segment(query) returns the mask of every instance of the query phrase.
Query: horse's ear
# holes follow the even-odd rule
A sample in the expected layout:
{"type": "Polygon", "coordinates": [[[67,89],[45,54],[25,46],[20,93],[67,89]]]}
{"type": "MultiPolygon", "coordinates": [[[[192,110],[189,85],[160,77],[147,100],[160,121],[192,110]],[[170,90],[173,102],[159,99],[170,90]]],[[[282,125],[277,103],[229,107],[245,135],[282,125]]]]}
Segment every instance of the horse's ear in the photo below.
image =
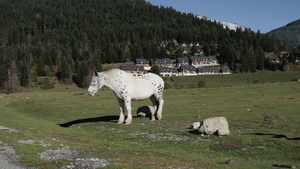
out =
{"type": "Polygon", "coordinates": [[[95,71],[95,76],[98,77],[98,73],[99,72],[95,71]]]}

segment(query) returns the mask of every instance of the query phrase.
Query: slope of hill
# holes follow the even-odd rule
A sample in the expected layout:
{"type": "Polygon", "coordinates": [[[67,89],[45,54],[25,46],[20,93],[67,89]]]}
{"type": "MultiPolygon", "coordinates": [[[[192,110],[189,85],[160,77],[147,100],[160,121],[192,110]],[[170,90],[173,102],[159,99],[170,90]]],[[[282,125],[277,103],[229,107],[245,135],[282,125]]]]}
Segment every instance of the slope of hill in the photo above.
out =
{"type": "Polygon", "coordinates": [[[209,20],[213,22],[216,22],[222,24],[224,29],[229,28],[227,29],[233,30],[235,31],[239,28],[244,31],[246,28],[246,27],[239,25],[235,23],[226,22],[217,20],[210,19],[206,17],[200,16],[196,16],[200,19],[204,19],[209,20]]]}
{"type": "MultiPolygon", "coordinates": [[[[218,23],[222,25],[223,25],[223,26],[224,29],[229,28],[227,29],[232,30],[236,31],[239,27],[243,32],[246,28],[246,27],[239,25],[235,23],[226,22],[212,19],[208,18],[204,16],[194,15],[195,17],[199,19],[203,19],[209,21],[218,23]]],[[[190,14],[187,12],[180,12],[183,14],[190,14]]]]}
{"type": "Polygon", "coordinates": [[[299,46],[300,46],[300,19],[298,20],[297,20],[288,24],[287,25],[271,31],[266,34],[268,35],[275,38],[279,39],[285,42],[287,47],[291,48],[295,48],[299,46]]]}
{"type": "Polygon", "coordinates": [[[84,86],[85,77],[89,75],[88,71],[100,71],[102,63],[112,63],[133,61],[137,58],[156,59],[167,57],[171,58],[188,57],[203,50],[206,55],[217,55],[220,63],[229,66],[231,70],[237,70],[237,72],[253,72],[257,69],[264,69],[265,52],[280,51],[285,49],[281,42],[262,34],[256,33],[248,29],[236,29],[236,31],[225,29],[221,23],[198,18],[191,14],[183,14],[171,8],[154,6],[144,0],[91,0],[87,1],[77,0],[32,0],[28,1],[0,0],[0,89],[5,89],[15,85],[14,81],[19,81],[22,86],[29,87],[35,76],[58,76],[61,80],[72,79],[80,86],[84,86]],[[199,47],[195,47],[188,54],[184,54],[177,44],[173,43],[174,38],[179,44],[186,43],[200,43],[199,47]],[[165,47],[161,46],[163,41],[168,43],[165,47]]]}

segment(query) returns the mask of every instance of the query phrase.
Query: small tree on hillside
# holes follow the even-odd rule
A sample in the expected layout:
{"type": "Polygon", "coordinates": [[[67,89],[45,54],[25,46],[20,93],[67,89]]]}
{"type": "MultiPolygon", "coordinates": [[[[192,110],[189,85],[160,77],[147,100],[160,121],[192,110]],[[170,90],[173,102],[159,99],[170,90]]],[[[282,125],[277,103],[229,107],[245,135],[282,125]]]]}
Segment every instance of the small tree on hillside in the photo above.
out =
{"type": "Polygon", "coordinates": [[[61,62],[58,73],[58,78],[61,80],[65,81],[65,80],[70,78],[70,73],[69,64],[67,62],[65,57],[62,57],[61,62]]]}
{"type": "Polygon", "coordinates": [[[151,72],[156,74],[159,75],[160,75],[160,71],[159,66],[156,65],[152,66],[151,71],[151,72]]]}

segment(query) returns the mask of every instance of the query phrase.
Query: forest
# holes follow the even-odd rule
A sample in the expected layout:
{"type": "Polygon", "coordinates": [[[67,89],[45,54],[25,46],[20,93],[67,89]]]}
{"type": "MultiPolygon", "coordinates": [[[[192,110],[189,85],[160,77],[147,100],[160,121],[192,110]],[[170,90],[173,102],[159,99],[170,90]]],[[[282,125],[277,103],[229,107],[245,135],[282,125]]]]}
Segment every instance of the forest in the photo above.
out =
{"type": "MultiPolygon", "coordinates": [[[[189,57],[202,50],[206,56],[211,55],[217,56],[220,64],[229,66],[231,70],[237,73],[252,72],[263,69],[276,70],[281,68],[282,64],[273,64],[270,59],[265,57],[265,52],[274,52],[278,54],[286,49],[284,43],[259,32],[255,32],[248,29],[243,31],[239,29],[235,31],[223,28],[221,24],[203,19],[198,19],[192,14],[184,14],[175,10],[170,7],[154,6],[144,0],[24,0],[20,1],[10,0],[0,0],[0,90],[12,92],[16,86],[29,87],[40,76],[56,77],[62,81],[73,81],[80,87],[87,87],[87,76],[93,71],[101,71],[103,63],[129,62],[139,58],[153,59],[158,58],[166,58],[189,57]],[[178,44],[187,43],[199,43],[200,47],[191,49],[187,55],[182,55],[182,49],[175,44],[174,39],[178,44]],[[168,44],[162,47],[162,42],[168,44]]],[[[286,55],[281,63],[295,62],[295,55],[286,55]]]]}
{"type": "Polygon", "coordinates": [[[299,30],[300,24],[300,19],[297,20],[290,23],[285,26],[275,29],[267,33],[268,36],[276,38],[283,41],[289,49],[290,48],[295,48],[300,47],[300,28],[299,30]]]}

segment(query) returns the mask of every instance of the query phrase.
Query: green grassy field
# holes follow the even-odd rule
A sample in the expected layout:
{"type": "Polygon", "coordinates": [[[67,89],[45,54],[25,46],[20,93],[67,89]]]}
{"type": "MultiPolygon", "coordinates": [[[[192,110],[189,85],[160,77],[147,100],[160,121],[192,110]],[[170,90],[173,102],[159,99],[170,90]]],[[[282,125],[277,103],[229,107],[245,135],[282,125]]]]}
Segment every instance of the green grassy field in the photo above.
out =
{"type": "MultiPolygon", "coordinates": [[[[28,92],[0,96],[0,125],[17,130],[19,132],[10,132],[6,130],[0,130],[0,147],[6,144],[14,148],[17,155],[22,155],[18,160],[23,164],[30,167],[43,168],[58,168],[69,165],[69,160],[64,158],[56,160],[41,160],[41,153],[51,150],[58,150],[68,146],[70,150],[75,150],[80,156],[91,156],[101,159],[106,159],[111,162],[106,168],[248,168],[275,168],[271,165],[277,164],[300,165],[300,159],[299,149],[300,145],[300,82],[291,80],[299,77],[300,73],[257,73],[253,74],[239,74],[219,76],[205,76],[169,78],[165,79],[173,86],[164,92],[164,99],[163,120],[153,122],[143,117],[134,117],[132,125],[120,125],[116,123],[118,119],[118,104],[113,92],[106,88],[102,89],[93,98],[88,96],[85,89],[80,89],[73,85],[66,85],[56,84],[54,89],[43,90],[38,86],[33,88],[28,92]],[[225,116],[229,122],[230,136],[201,136],[189,127],[191,123],[201,121],[206,118],[225,116]],[[201,80],[205,81],[205,88],[197,88],[197,83],[201,80]],[[19,140],[36,140],[34,144],[24,144],[19,140]],[[234,159],[234,164],[225,164],[225,158],[234,159]],[[181,89],[174,87],[179,85],[181,89]]],[[[150,99],[145,101],[133,102],[132,106],[134,116],[138,107],[151,104],[150,99]]]]}

